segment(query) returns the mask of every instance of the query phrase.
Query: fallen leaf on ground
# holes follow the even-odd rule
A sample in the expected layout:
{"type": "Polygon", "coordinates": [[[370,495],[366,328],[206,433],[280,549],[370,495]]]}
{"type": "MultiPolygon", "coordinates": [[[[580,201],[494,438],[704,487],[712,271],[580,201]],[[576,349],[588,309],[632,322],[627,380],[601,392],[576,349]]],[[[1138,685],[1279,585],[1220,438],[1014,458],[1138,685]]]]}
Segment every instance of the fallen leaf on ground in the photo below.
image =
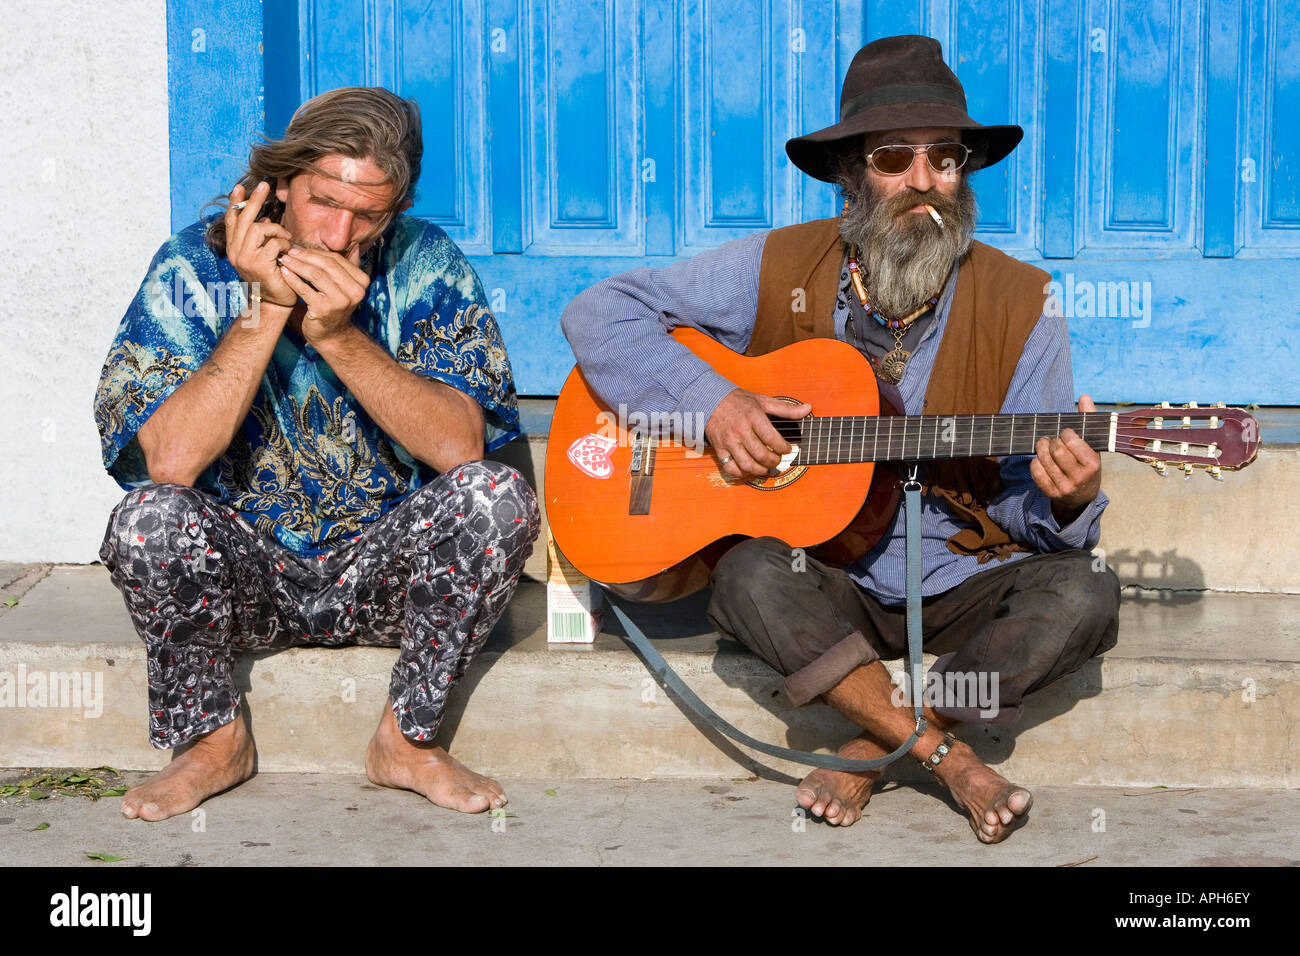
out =
{"type": "Polygon", "coordinates": [[[122,796],[128,788],[117,783],[110,789],[103,789],[109,776],[120,776],[120,772],[110,767],[98,767],[93,769],[49,770],[28,771],[30,775],[14,784],[0,785],[0,797],[23,796],[38,800],[59,794],[84,796],[93,801],[103,796],[122,796]]]}

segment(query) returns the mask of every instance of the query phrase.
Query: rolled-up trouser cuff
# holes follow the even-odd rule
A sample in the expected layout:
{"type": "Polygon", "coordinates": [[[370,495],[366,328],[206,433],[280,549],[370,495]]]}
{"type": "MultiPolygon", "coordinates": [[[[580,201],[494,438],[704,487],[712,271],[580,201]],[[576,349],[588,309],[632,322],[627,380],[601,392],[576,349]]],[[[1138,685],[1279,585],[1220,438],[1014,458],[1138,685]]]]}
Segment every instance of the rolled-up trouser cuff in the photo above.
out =
{"type": "Polygon", "coordinates": [[[787,677],[784,684],[787,695],[795,706],[801,706],[813,700],[839,683],[857,667],[877,659],[879,655],[859,631],[855,630],[826,651],[819,657],[787,677]]]}

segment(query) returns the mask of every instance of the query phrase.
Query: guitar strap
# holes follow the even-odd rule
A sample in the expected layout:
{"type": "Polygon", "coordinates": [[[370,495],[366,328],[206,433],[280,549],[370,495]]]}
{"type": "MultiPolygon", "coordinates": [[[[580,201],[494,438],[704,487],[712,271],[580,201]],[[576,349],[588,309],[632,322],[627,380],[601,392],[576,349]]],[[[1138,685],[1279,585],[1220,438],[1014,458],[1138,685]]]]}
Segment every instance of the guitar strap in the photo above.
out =
{"type": "Polygon", "coordinates": [[[915,721],[915,730],[894,752],[879,758],[858,760],[795,750],[760,741],[742,732],[720,717],[687,686],[626,614],[610,599],[609,604],[625,630],[624,640],[638,653],[657,680],[710,726],[732,740],[763,753],[804,765],[849,772],[859,772],[879,769],[908,753],[927,727],[923,712],[921,600],[920,484],[917,478],[917,466],[911,465],[904,489],[905,496],[907,621],[908,665],[915,721]]]}

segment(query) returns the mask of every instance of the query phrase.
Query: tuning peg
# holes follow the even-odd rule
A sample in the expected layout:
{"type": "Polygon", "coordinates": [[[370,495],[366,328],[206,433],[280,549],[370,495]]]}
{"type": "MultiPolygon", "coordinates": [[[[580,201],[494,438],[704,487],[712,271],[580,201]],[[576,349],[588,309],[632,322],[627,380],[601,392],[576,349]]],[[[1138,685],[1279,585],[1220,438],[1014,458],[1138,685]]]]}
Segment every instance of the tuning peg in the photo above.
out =
{"type": "Polygon", "coordinates": [[[1198,403],[1194,402],[1189,402],[1183,405],[1184,408],[1197,408],[1199,407],[1198,403]]]}
{"type": "Polygon", "coordinates": [[[1222,402],[1216,402],[1213,407],[1226,408],[1226,403],[1222,402]]]}
{"type": "Polygon", "coordinates": [[[1162,401],[1158,407],[1165,409],[1171,408],[1171,404],[1167,401],[1162,401]]]}
{"type": "Polygon", "coordinates": [[[1222,482],[1224,479],[1221,473],[1221,470],[1219,466],[1214,466],[1209,469],[1209,474],[1214,480],[1222,482]]]}
{"type": "Polygon", "coordinates": [[[1165,463],[1161,461],[1156,461],[1151,463],[1156,472],[1162,477],[1167,477],[1167,469],[1165,463]]]}
{"type": "Polygon", "coordinates": [[[1182,468],[1184,472],[1184,480],[1190,480],[1191,477],[1194,471],[1194,466],[1189,462],[1183,464],[1182,468]]]}

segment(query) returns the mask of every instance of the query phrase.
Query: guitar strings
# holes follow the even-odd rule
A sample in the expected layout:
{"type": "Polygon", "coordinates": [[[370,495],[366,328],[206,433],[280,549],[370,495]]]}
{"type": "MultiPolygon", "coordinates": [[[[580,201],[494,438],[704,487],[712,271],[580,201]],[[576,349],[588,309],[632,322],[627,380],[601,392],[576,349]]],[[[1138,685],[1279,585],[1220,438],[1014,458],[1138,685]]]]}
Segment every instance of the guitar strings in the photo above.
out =
{"type": "MultiPolygon", "coordinates": [[[[1055,437],[1056,433],[1027,436],[1024,432],[1051,421],[1055,429],[1073,428],[1095,451],[1109,450],[1112,416],[1111,412],[1072,412],[1068,413],[1015,413],[908,416],[870,415],[819,416],[810,420],[772,419],[772,424],[785,440],[800,445],[801,455],[792,464],[851,464],[886,463],[913,460],[947,460],[1032,455],[1040,437],[1055,437]],[[943,441],[943,430],[958,427],[964,434],[943,441]],[[999,445],[992,451],[977,452],[979,445],[999,445]],[[947,453],[965,446],[966,454],[947,453]]],[[[1163,415],[1169,427],[1155,428],[1149,425],[1154,416],[1119,423],[1114,439],[1116,452],[1136,457],[1140,453],[1153,453],[1152,442],[1189,447],[1179,454],[1183,460],[1203,459],[1210,465],[1218,462],[1210,453],[1212,442],[1189,440],[1197,431],[1222,431],[1228,419],[1201,407],[1191,416],[1163,415]],[[1218,424],[1210,426],[1208,419],[1217,418],[1218,424]],[[1183,424],[1182,417],[1188,417],[1192,424],[1183,424]],[[1199,447],[1205,455],[1193,453],[1199,447]]],[[[656,460],[651,474],[666,470],[686,469],[697,470],[703,460],[717,461],[714,456],[683,443],[670,439],[657,442],[656,460]]],[[[1183,409],[1168,409],[1172,414],[1183,409]]],[[[625,435],[622,444],[630,444],[625,435]]]]}
{"type": "MultiPolygon", "coordinates": [[[[886,443],[886,447],[873,449],[873,455],[867,455],[863,441],[849,441],[817,444],[801,443],[801,455],[791,464],[854,464],[885,463],[915,460],[963,460],[972,458],[1030,456],[1037,439],[1031,445],[1026,438],[1026,449],[1005,451],[999,448],[991,455],[984,453],[958,454],[936,454],[923,448],[909,452],[907,448],[886,443]],[[826,461],[830,455],[843,456],[843,461],[826,461]]],[[[704,460],[715,461],[714,456],[698,452],[691,446],[673,442],[659,444],[653,473],[677,468],[696,469],[704,460]]],[[[1156,439],[1117,436],[1114,451],[1123,454],[1151,453],[1150,442],[1156,439]]],[[[1219,460],[1211,455],[1209,443],[1187,441],[1188,451],[1179,455],[1184,460],[1204,459],[1206,463],[1213,464],[1219,460]],[[1197,449],[1206,453],[1201,455],[1196,454],[1197,449]]],[[[1098,451],[1108,451],[1107,445],[1089,445],[1098,451]]],[[[1168,445],[1180,445],[1185,443],[1166,438],[1168,445]]]]}

